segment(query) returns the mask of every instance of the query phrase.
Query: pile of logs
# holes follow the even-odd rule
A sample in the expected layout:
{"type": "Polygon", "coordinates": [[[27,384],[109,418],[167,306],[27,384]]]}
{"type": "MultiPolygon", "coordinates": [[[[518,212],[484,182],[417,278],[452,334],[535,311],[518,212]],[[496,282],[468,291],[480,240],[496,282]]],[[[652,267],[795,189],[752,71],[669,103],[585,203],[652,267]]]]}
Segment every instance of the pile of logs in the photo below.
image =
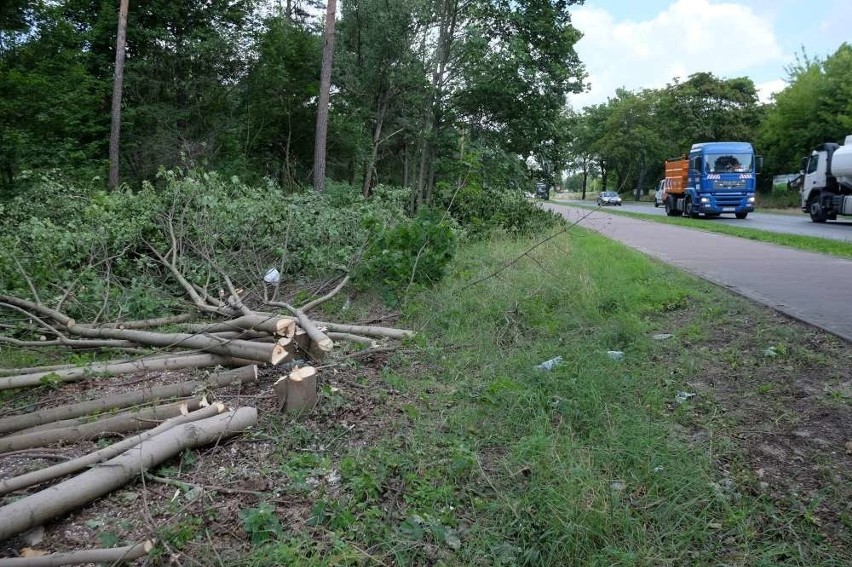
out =
{"type": "MultiPolygon", "coordinates": [[[[264,299],[264,310],[248,309],[239,292],[226,278],[231,295],[215,297],[187,281],[166,257],[159,256],[192,300],[192,311],[153,319],[102,323],[79,323],[62,311],[62,302],[52,307],[41,302],[34,288],[31,300],[0,293],[0,310],[16,314],[17,320],[0,339],[0,345],[30,349],[46,347],[132,353],[135,357],[81,365],[64,365],[0,369],[0,390],[52,385],[135,372],[193,368],[219,368],[206,378],[152,386],[73,404],[0,417],[0,457],[61,443],[65,444],[111,436],[126,436],[109,446],[71,460],[0,481],[0,496],[42,485],[49,485],[0,507],[0,541],[19,534],[99,498],[185,450],[209,444],[240,433],[258,424],[257,410],[252,407],[229,408],[220,402],[209,403],[214,389],[258,380],[258,365],[275,366],[287,362],[288,372],[270,387],[277,397],[279,409],[291,412],[310,410],[317,403],[318,371],[311,363],[324,360],[339,340],[358,344],[368,352],[384,350],[378,342],[409,337],[413,332],[384,327],[330,323],[312,319],[307,313],[339,292],[349,279],[345,277],[332,292],[298,308],[283,302],[264,299]]],[[[19,564],[64,564],[64,555],[84,561],[113,561],[143,556],[152,548],[150,540],[123,549],[82,551],[45,557],[43,562],[19,564]]],[[[0,567],[6,562],[22,559],[0,559],[0,567]]]]}

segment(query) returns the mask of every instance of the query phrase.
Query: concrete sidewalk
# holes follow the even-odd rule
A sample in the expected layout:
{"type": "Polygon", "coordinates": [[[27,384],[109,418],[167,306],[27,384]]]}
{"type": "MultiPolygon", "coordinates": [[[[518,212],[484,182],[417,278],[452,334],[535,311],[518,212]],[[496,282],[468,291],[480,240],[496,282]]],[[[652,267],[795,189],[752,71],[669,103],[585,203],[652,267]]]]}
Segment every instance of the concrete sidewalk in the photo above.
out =
{"type": "Polygon", "coordinates": [[[544,207],[561,214],[572,223],[589,214],[580,224],[665,262],[723,286],[737,293],[852,342],[852,261],[821,254],[806,252],[755,241],[609,214],[603,212],[546,203],[544,207]]]}

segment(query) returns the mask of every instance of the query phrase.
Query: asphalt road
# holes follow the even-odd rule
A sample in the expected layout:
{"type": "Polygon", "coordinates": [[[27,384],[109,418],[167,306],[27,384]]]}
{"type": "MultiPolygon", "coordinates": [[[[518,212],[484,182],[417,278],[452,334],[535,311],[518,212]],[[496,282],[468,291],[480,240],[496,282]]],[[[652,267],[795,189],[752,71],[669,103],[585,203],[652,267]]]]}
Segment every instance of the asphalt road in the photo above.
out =
{"type": "Polygon", "coordinates": [[[564,206],[544,202],[543,207],[560,213],[570,221],[597,232],[795,318],[830,332],[852,343],[852,261],[827,255],[808,252],[714,233],[611,214],[606,210],[591,211],[587,208],[564,206]]]}
{"type": "MultiPolygon", "coordinates": [[[[746,219],[737,219],[731,215],[725,215],[715,218],[701,218],[696,222],[712,224],[723,224],[766,231],[817,237],[852,242],[852,217],[840,217],[842,220],[828,222],[824,224],[813,223],[808,215],[804,213],[796,214],[783,214],[763,212],[758,208],[754,213],[750,213],[746,219]]],[[[664,207],[655,208],[652,203],[625,201],[621,207],[604,207],[628,212],[665,217],[664,207]]],[[[554,199],[556,203],[593,208],[597,206],[594,200],[581,201],[577,200],[562,200],[554,199]]]]}

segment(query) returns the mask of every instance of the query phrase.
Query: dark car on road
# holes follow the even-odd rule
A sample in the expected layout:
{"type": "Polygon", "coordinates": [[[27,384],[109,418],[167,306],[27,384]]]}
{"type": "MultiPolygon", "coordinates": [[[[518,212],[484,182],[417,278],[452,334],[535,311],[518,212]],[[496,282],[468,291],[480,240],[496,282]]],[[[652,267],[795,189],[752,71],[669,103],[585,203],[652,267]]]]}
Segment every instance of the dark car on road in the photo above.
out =
{"type": "Polygon", "coordinates": [[[542,199],[547,201],[549,198],[550,187],[546,183],[540,182],[536,184],[535,190],[535,194],[536,198],[542,199]]]}

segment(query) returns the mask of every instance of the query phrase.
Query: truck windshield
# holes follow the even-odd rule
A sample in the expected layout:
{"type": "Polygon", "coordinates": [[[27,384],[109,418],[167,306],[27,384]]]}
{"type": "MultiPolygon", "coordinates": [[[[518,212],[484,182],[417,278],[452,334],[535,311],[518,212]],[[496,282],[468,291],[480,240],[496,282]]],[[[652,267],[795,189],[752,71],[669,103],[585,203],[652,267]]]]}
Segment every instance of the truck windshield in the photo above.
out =
{"type": "Polygon", "coordinates": [[[753,156],[750,154],[721,154],[717,155],[706,155],[706,173],[746,172],[752,172],[752,166],[753,156]]]}

